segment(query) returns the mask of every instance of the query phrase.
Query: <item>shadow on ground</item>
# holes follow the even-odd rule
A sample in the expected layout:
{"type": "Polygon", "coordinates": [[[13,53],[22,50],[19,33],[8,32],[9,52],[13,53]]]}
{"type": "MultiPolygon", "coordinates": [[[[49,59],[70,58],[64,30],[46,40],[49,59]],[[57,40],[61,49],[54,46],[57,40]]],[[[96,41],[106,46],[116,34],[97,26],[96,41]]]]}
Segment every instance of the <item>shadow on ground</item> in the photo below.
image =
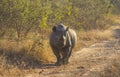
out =
{"type": "Polygon", "coordinates": [[[37,68],[41,68],[45,69],[48,68],[52,68],[56,66],[53,64],[43,64],[43,62],[39,60],[38,60],[34,57],[33,56],[26,53],[24,49],[18,52],[14,51],[10,50],[12,51],[8,50],[10,51],[0,48],[0,58],[1,56],[4,57],[4,66],[7,66],[8,68],[17,67],[20,69],[28,69],[33,68],[31,69],[37,68]]]}

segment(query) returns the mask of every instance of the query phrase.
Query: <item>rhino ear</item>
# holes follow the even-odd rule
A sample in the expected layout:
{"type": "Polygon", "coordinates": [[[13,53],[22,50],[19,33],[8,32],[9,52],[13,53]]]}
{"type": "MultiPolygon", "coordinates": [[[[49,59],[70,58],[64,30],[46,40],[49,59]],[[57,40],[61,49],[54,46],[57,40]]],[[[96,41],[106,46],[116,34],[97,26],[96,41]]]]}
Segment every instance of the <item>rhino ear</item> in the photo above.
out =
{"type": "Polygon", "coordinates": [[[52,31],[55,32],[56,30],[56,26],[53,26],[52,31]]]}
{"type": "Polygon", "coordinates": [[[66,30],[67,32],[69,29],[69,27],[67,27],[66,30]]]}

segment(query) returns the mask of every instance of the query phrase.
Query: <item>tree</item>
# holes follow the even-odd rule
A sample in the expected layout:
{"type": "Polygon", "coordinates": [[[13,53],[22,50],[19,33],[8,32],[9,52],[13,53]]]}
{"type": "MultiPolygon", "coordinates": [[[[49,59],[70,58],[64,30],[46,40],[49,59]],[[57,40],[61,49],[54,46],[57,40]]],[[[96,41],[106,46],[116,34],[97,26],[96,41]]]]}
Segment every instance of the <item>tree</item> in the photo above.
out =
{"type": "Polygon", "coordinates": [[[107,14],[110,13],[111,9],[111,7],[119,7],[119,0],[112,1],[112,0],[73,0],[1,0],[0,5],[0,34],[1,36],[5,34],[6,32],[10,33],[12,32],[8,32],[8,28],[12,30],[13,32],[17,34],[18,39],[21,39],[27,36],[30,31],[40,30],[42,32],[39,34],[43,34],[43,30],[46,30],[47,32],[47,28],[51,28],[50,27],[59,23],[63,23],[69,26],[78,30],[84,30],[99,29],[103,29],[106,22],[105,21],[107,14]]]}

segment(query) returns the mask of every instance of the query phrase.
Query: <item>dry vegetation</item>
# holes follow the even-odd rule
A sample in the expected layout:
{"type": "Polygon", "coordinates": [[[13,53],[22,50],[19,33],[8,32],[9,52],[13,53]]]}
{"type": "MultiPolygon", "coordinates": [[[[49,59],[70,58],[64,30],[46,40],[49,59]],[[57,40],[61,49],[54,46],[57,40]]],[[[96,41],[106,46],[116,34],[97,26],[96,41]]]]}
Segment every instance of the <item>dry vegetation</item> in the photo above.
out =
{"type": "MultiPolygon", "coordinates": [[[[12,60],[15,58],[16,60],[14,60],[14,63],[17,63],[17,60],[19,61],[19,59],[23,59],[22,60],[29,58],[27,57],[35,58],[39,63],[39,61],[42,62],[54,62],[55,59],[51,49],[49,45],[49,41],[48,41],[49,39],[48,38],[44,40],[43,39],[41,40],[26,39],[20,42],[14,40],[2,39],[0,41],[0,49],[1,53],[0,54],[5,56],[6,57],[7,57],[12,60]]],[[[101,32],[97,30],[92,30],[94,31],[83,32],[85,31],[77,32],[78,37],[78,41],[75,49],[73,50],[76,51],[77,51],[83,48],[84,47],[88,46],[96,42],[102,41],[105,40],[110,40],[111,38],[111,33],[108,31],[103,31],[101,32]]],[[[48,34],[47,36],[49,36],[48,34]]],[[[21,64],[20,62],[19,64],[21,64]]]]}
{"type": "MultiPolygon", "coordinates": [[[[52,63],[56,61],[55,57],[52,52],[51,48],[50,48],[48,39],[49,33],[46,33],[46,35],[41,37],[44,37],[46,38],[44,39],[39,39],[40,37],[34,36],[29,35],[29,36],[31,39],[28,38],[21,41],[17,41],[12,39],[13,40],[7,39],[0,39],[0,76],[9,77],[7,76],[16,77],[22,77],[29,72],[33,72],[35,71],[31,69],[37,68],[41,68],[43,63],[52,63]]],[[[89,46],[94,43],[103,41],[108,40],[112,40],[113,38],[111,31],[111,28],[106,29],[108,30],[100,30],[82,31],[78,31],[77,33],[78,37],[78,41],[76,46],[73,52],[78,51],[85,47],[89,46]]],[[[100,71],[95,72],[96,76],[99,77],[119,77],[120,75],[120,63],[119,58],[120,58],[119,56],[114,58],[111,61],[111,63],[109,63],[100,71]]],[[[118,47],[120,46],[115,46],[118,47]]]]}
{"type": "MultiPolygon", "coordinates": [[[[42,63],[50,63],[55,61],[55,56],[53,54],[51,49],[49,45],[48,39],[44,40],[29,40],[29,39],[21,41],[22,42],[18,42],[14,40],[1,39],[0,42],[0,51],[1,59],[0,57],[1,63],[0,67],[1,66],[2,67],[6,66],[5,67],[10,65],[15,66],[17,66],[23,68],[29,67],[33,67],[42,63]]],[[[110,33],[105,31],[101,32],[97,30],[93,30],[95,31],[83,32],[85,31],[77,32],[78,34],[78,41],[75,49],[73,50],[76,51],[77,51],[96,42],[104,40],[109,40],[111,36],[111,34],[110,33]]]]}
{"type": "MultiPolygon", "coordinates": [[[[44,39],[38,40],[38,38],[36,39],[26,39],[22,41],[18,42],[19,41],[4,39],[0,39],[0,76],[5,77],[11,76],[12,77],[22,77],[29,72],[34,72],[33,68],[41,68],[43,63],[51,63],[55,62],[55,56],[53,54],[51,49],[49,45],[48,38],[44,39]]],[[[86,31],[88,32],[83,31],[77,32],[78,37],[78,41],[76,46],[73,52],[77,51],[85,47],[89,46],[94,43],[103,41],[107,40],[111,40],[113,39],[112,34],[110,30],[105,30],[101,31],[97,30],[94,30],[90,31],[86,31]]],[[[119,62],[120,57],[114,56],[116,57],[110,60],[110,61],[102,70],[95,72],[95,77],[119,77],[120,75],[120,60],[119,62]]],[[[117,49],[118,48],[120,47],[116,45],[117,49]]],[[[49,34],[45,35],[48,36],[49,36],[49,34]]],[[[119,45],[119,42],[118,43],[119,45]]]]}
{"type": "Polygon", "coordinates": [[[75,50],[79,50],[84,47],[87,46],[91,45],[91,44],[105,40],[109,40],[112,39],[112,35],[110,31],[106,30],[101,31],[99,30],[91,30],[93,31],[89,31],[85,32],[86,31],[77,32],[78,34],[77,33],[78,37],[78,42],[76,43],[78,43],[75,50]]]}

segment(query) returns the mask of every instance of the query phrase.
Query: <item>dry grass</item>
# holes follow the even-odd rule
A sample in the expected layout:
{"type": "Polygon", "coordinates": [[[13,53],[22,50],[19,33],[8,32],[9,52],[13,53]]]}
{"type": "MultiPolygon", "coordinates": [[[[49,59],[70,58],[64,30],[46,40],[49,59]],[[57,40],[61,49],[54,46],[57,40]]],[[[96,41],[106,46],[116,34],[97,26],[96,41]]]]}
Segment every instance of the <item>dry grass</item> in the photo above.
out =
{"type": "MultiPolygon", "coordinates": [[[[18,42],[14,40],[1,39],[0,42],[0,54],[3,55],[8,58],[11,59],[11,64],[12,62],[12,61],[17,61],[15,62],[12,63],[16,63],[15,64],[17,63],[18,60],[18,65],[20,61],[20,64],[22,64],[22,59],[23,61],[23,63],[26,67],[28,65],[26,64],[24,64],[24,61],[30,58],[31,60],[32,58],[31,63],[31,64],[34,63],[34,59],[33,61],[34,58],[37,62],[41,62],[45,63],[54,62],[55,60],[55,56],[53,54],[51,49],[49,45],[48,39],[43,40],[29,39],[24,40],[20,42],[18,42]],[[15,59],[15,60],[13,59],[14,57],[15,59]]],[[[111,38],[111,33],[108,31],[104,31],[92,30],[94,31],[83,32],[85,31],[77,32],[78,37],[78,41],[76,46],[74,50],[72,51],[77,51],[83,48],[84,47],[88,46],[96,42],[102,41],[105,40],[110,40],[111,38]]],[[[27,60],[28,64],[29,64],[29,63],[27,60]]]]}
{"type": "MultiPolygon", "coordinates": [[[[21,71],[22,69],[35,68],[41,67],[41,64],[44,63],[51,63],[55,62],[56,59],[52,52],[52,51],[49,45],[48,38],[43,40],[42,38],[42,40],[38,40],[38,38],[36,39],[26,39],[22,41],[18,42],[14,40],[4,39],[0,39],[0,63],[1,61],[0,66],[0,76],[5,76],[3,77],[11,76],[15,77],[17,76],[22,77],[22,74],[26,72],[25,71],[21,71]]],[[[77,32],[78,37],[78,41],[76,46],[74,50],[72,51],[77,51],[96,42],[102,41],[105,40],[110,40],[111,38],[111,34],[110,32],[106,30],[107,31],[92,30],[94,31],[83,32],[85,31],[77,32]]]]}
{"type": "MultiPolygon", "coordinates": [[[[48,38],[49,34],[47,34],[51,31],[47,31],[49,32],[46,32],[46,36],[43,31],[44,36],[41,38],[46,38],[41,40],[37,35],[31,35],[30,33],[29,37],[33,39],[30,39],[28,38],[22,41],[18,42],[15,40],[4,39],[0,39],[0,77],[9,77],[7,76],[16,77],[24,77],[24,74],[30,72],[28,71],[32,71],[30,69],[36,68],[40,68],[42,63],[51,63],[55,62],[56,59],[49,45],[48,38]],[[30,70],[25,70],[25,69],[29,69],[30,70]]],[[[97,30],[87,31],[88,32],[83,31],[79,31],[77,32],[78,38],[77,44],[73,51],[77,51],[85,47],[89,46],[94,43],[106,40],[111,40],[112,38],[112,34],[110,30],[112,30],[110,29],[108,30],[101,31],[97,30]]],[[[118,58],[112,59],[110,63],[102,70],[101,71],[96,73],[97,75],[97,77],[119,77],[120,75],[120,58],[118,55],[118,58]]],[[[114,16],[110,18],[112,18],[112,23],[120,24],[120,16],[114,16]]]]}
{"type": "Polygon", "coordinates": [[[112,35],[111,31],[106,30],[102,31],[98,30],[91,30],[93,31],[84,32],[86,31],[77,32],[78,38],[77,46],[75,48],[75,52],[77,49],[77,51],[83,48],[84,47],[90,46],[92,44],[98,42],[107,40],[111,40],[112,39],[112,35]]]}

